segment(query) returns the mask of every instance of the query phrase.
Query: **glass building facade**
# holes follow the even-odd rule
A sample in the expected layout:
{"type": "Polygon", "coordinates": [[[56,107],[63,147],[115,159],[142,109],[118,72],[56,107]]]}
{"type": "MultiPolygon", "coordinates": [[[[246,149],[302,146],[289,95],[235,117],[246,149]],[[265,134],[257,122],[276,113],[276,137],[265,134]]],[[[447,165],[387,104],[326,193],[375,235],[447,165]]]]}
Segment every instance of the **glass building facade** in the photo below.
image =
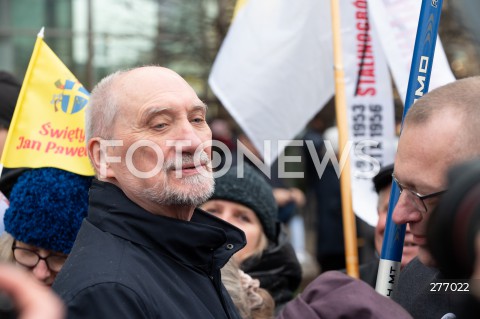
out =
{"type": "Polygon", "coordinates": [[[215,18],[218,14],[215,1],[131,0],[0,0],[0,69],[14,73],[20,80],[24,77],[38,32],[45,26],[45,41],[72,72],[89,90],[104,76],[119,69],[148,64],[159,64],[176,70],[192,84],[202,98],[206,98],[209,93],[206,82],[209,70],[219,45],[214,33],[215,18]]]}
{"type": "MultiPolygon", "coordinates": [[[[20,79],[24,77],[38,31],[45,26],[45,41],[88,90],[104,76],[119,69],[149,64],[158,64],[174,69],[189,81],[202,99],[208,103],[212,111],[217,110],[218,102],[208,87],[207,80],[210,69],[228,27],[236,0],[32,0],[0,0],[0,69],[12,72],[20,79]]],[[[463,77],[480,74],[479,44],[480,24],[475,14],[480,8],[480,2],[476,0],[444,0],[440,34],[446,52],[456,77],[463,77]]]]}

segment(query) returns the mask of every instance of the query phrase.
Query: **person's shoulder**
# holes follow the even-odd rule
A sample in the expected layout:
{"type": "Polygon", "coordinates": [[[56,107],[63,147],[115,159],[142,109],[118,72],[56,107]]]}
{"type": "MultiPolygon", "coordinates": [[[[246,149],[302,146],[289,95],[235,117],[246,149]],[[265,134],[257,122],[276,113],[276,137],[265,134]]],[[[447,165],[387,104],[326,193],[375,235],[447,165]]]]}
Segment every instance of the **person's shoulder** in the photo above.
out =
{"type": "Polygon", "coordinates": [[[67,308],[68,318],[152,318],[153,311],[138,292],[126,285],[116,282],[104,282],[93,285],[90,285],[82,287],[66,295],[61,296],[67,308]]]}
{"type": "Polygon", "coordinates": [[[414,300],[416,295],[422,293],[429,284],[437,277],[439,272],[437,269],[426,266],[416,257],[401,270],[397,285],[392,294],[392,298],[396,301],[402,304],[403,300],[414,300]]]}
{"type": "Polygon", "coordinates": [[[400,282],[414,282],[416,286],[423,282],[430,282],[432,278],[438,277],[439,270],[435,268],[425,266],[416,256],[412,261],[408,263],[400,273],[400,282]]]}
{"type": "Polygon", "coordinates": [[[431,292],[432,284],[438,280],[440,272],[438,269],[426,266],[416,257],[400,272],[398,283],[392,294],[392,299],[399,304],[411,314],[414,318],[441,318],[448,313],[455,313],[460,309],[456,300],[450,294],[436,294],[431,292]]]}
{"type": "Polygon", "coordinates": [[[387,312],[390,318],[412,318],[407,312],[392,300],[379,294],[371,287],[363,281],[350,277],[338,271],[329,271],[320,275],[309,285],[305,289],[296,299],[287,304],[279,316],[278,319],[303,318],[307,319],[314,318],[361,318],[366,312],[370,314],[369,318],[383,318],[387,312]]]}
{"type": "MultiPolygon", "coordinates": [[[[144,278],[151,278],[151,267],[142,267],[145,262],[143,255],[135,253],[129,246],[120,239],[111,237],[113,241],[118,241],[119,245],[113,245],[107,240],[103,240],[96,246],[89,246],[84,250],[82,246],[78,246],[72,252],[66,263],[57,277],[52,288],[64,301],[67,305],[69,318],[76,318],[75,313],[81,313],[83,307],[97,308],[97,311],[88,311],[88,315],[84,316],[81,315],[77,318],[126,318],[126,314],[131,318],[149,318],[149,314],[142,312],[148,309],[144,303],[148,300],[151,281],[144,278]],[[111,310],[108,308],[116,308],[111,310]]],[[[165,278],[161,277],[155,279],[159,282],[164,282],[165,278]]],[[[167,298],[160,293],[156,295],[161,299],[167,298]]]]}
{"type": "Polygon", "coordinates": [[[432,281],[436,278],[439,272],[437,269],[425,266],[416,256],[412,261],[405,266],[400,273],[397,286],[396,287],[392,294],[392,299],[399,303],[407,309],[409,309],[409,305],[415,302],[419,295],[423,294],[429,286],[432,281]]]}
{"type": "Polygon", "coordinates": [[[84,220],[71,252],[65,264],[55,280],[53,288],[61,295],[78,291],[85,288],[107,282],[116,282],[126,277],[120,274],[125,269],[135,269],[133,264],[127,267],[123,265],[125,262],[134,263],[135,259],[124,257],[126,253],[125,241],[106,232],[102,232],[87,220],[84,220]]]}

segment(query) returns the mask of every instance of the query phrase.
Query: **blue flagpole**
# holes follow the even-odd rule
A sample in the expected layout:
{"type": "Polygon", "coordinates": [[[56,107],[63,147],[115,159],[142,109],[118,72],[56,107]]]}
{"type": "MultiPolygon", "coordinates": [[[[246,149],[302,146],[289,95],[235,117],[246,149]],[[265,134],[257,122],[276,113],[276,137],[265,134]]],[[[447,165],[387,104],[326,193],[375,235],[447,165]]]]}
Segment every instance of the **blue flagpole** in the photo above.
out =
{"type": "MultiPolygon", "coordinates": [[[[416,100],[428,92],[429,85],[440,18],[443,0],[422,0],[422,2],[413,55],[402,121],[403,127],[403,120],[409,109],[416,100]]],[[[392,185],[384,238],[382,248],[379,269],[377,274],[376,291],[385,296],[391,296],[398,282],[406,227],[406,225],[398,225],[394,223],[392,219],[393,211],[400,195],[396,182],[392,181],[392,185]]]]}

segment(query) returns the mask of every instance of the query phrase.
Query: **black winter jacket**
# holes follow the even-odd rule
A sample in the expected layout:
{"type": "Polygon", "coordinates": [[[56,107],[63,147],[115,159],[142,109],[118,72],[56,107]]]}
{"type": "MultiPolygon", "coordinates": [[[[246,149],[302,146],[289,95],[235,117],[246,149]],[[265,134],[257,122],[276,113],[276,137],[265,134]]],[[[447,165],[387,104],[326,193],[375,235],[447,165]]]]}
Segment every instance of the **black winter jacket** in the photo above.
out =
{"type": "Polygon", "coordinates": [[[246,241],[243,231],[209,214],[197,209],[190,222],[151,214],[128,199],[120,189],[112,184],[95,180],[90,191],[90,203],[88,217],[84,220],[68,260],[58,275],[53,287],[67,305],[69,318],[167,318],[240,318],[232,301],[221,282],[220,269],[236,251],[244,247],[246,241]]]}
{"type": "Polygon", "coordinates": [[[261,287],[269,291],[275,302],[275,312],[278,313],[288,301],[292,300],[302,280],[302,269],[293,247],[290,242],[285,230],[283,228],[278,232],[277,243],[269,242],[268,246],[262,253],[260,257],[256,256],[248,258],[241,264],[241,269],[253,278],[258,279],[261,287]]]}
{"type": "MultiPolygon", "coordinates": [[[[424,319],[435,318],[463,318],[458,314],[462,313],[464,305],[462,301],[465,295],[452,293],[434,293],[431,291],[432,283],[440,282],[444,281],[438,269],[426,266],[420,262],[417,256],[401,270],[397,287],[393,291],[391,298],[409,312],[415,318],[424,319]],[[449,313],[454,314],[453,317],[445,316],[449,313]]],[[[478,313],[476,313],[474,318],[478,318],[478,313]]]]}

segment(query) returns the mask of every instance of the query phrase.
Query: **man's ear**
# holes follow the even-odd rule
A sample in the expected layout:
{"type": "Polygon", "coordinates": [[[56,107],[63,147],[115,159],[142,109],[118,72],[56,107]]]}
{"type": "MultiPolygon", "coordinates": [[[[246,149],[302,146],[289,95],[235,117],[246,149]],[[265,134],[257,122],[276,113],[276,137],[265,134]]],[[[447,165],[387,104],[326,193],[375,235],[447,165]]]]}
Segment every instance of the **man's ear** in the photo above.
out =
{"type": "Polygon", "coordinates": [[[90,159],[99,179],[115,178],[115,173],[111,167],[111,163],[119,162],[118,157],[108,156],[109,151],[109,147],[114,146],[121,146],[118,141],[114,141],[104,140],[99,137],[95,137],[90,139],[87,144],[87,148],[90,159]]]}

